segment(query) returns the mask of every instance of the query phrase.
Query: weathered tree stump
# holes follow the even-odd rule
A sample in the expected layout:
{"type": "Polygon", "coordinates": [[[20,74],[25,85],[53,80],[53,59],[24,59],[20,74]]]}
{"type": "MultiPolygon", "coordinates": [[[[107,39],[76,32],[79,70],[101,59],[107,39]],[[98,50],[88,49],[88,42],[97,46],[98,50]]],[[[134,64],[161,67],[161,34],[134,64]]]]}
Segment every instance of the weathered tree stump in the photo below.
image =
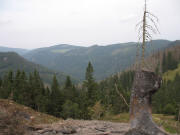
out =
{"type": "Polygon", "coordinates": [[[162,79],[153,72],[145,71],[137,71],[135,75],[133,86],[132,88],[130,110],[130,123],[131,129],[125,134],[128,135],[166,135],[168,134],[159,129],[157,125],[153,122],[152,118],[151,99],[152,95],[160,88],[161,82],[162,79]]]}

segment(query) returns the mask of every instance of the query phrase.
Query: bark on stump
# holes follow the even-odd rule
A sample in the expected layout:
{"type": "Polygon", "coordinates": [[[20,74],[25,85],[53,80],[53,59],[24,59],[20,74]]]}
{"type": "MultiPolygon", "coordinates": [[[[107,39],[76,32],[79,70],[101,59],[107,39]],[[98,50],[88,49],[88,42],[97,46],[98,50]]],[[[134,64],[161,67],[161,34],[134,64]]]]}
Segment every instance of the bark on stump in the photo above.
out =
{"type": "Polygon", "coordinates": [[[130,110],[130,121],[131,129],[125,134],[128,135],[168,135],[168,134],[159,129],[157,125],[153,122],[152,118],[151,99],[152,95],[160,88],[161,82],[162,79],[153,72],[145,71],[137,71],[135,75],[133,86],[132,88],[130,110]]]}

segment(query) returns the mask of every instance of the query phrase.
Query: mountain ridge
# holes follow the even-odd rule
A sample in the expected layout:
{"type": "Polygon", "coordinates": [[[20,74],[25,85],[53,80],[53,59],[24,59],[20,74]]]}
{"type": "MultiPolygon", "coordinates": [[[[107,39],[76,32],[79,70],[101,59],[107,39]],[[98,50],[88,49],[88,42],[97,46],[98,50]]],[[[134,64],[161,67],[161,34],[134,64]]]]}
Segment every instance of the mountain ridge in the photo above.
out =
{"type": "MultiPolygon", "coordinates": [[[[75,46],[63,44],[63,46],[59,45],[43,48],[33,50],[23,55],[25,58],[31,61],[42,65],[54,70],[61,71],[81,80],[83,80],[84,79],[85,71],[87,65],[90,60],[93,65],[95,71],[94,75],[97,80],[101,80],[108,76],[125,69],[135,62],[136,50],[137,43],[135,42],[129,42],[127,43],[113,44],[104,46],[100,46],[96,45],[88,47],[75,46]]],[[[149,53],[155,50],[156,51],[160,49],[166,48],[172,41],[164,40],[153,40],[151,45],[150,46],[151,42],[148,42],[146,55],[149,55],[149,53]]]]}
{"type": "Polygon", "coordinates": [[[28,52],[29,50],[28,49],[18,48],[14,48],[8,47],[0,46],[0,52],[15,52],[21,55],[22,55],[28,52]]]}
{"type": "MultiPolygon", "coordinates": [[[[90,60],[93,65],[95,71],[94,75],[97,80],[101,80],[107,77],[123,70],[129,67],[133,64],[134,64],[136,55],[137,42],[129,42],[125,43],[118,43],[107,45],[96,45],[96,44],[89,47],[80,46],[65,44],[60,44],[48,47],[43,47],[26,51],[25,53],[18,53],[26,59],[34,63],[42,65],[50,69],[68,74],[81,81],[84,80],[85,70],[87,65],[90,60]]],[[[151,54],[151,52],[157,51],[165,48],[172,45],[174,43],[179,41],[170,41],[161,39],[159,40],[154,40],[151,42],[147,42],[146,55],[147,56],[151,54]]],[[[10,49],[13,51],[17,51],[18,50],[13,50],[13,48],[10,49]]]]}
{"type": "Polygon", "coordinates": [[[0,75],[1,77],[7,73],[8,71],[13,70],[11,71],[16,72],[18,70],[22,70],[26,72],[27,73],[31,73],[35,71],[33,70],[37,70],[39,73],[42,79],[47,83],[51,83],[54,74],[55,75],[56,73],[57,78],[60,83],[63,83],[65,81],[66,75],[64,73],[60,72],[56,72],[40,65],[38,64],[36,64],[27,60],[18,54],[14,52],[0,52],[0,75]]]}

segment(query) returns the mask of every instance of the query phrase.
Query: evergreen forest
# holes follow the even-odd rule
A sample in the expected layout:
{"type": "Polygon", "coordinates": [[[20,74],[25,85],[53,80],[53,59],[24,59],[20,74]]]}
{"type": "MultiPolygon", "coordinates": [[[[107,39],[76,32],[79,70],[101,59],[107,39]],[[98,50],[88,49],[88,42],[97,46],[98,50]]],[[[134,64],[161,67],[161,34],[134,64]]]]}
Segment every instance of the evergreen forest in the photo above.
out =
{"type": "MultiPolygon", "coordinates": [[[[36,70],[32,73],[27,74],[23,71],[17,70],[16,72],[10,71],[6,74],[0,79],[0,98],[13,100],[18,103],[25,105],[34,109],[38,111],[66,119],[68,118],[79,119],[100,119],[104,116],[108,114],[114,114],[125,113],[129,112],[129,106],[131,90],[132,82],[133,84],[134,71],[130,70],[125,71],[114,75],[102,81],[97,82],[94,78],[94,72],[93,65],[89,62],[86,69],[85,77],[84,81],[80,84],[73,84],[69,75],[68,77],[67,75],[65,83],[60,85],[55,75],[52,79],[52,84],[50,85],[44,84],[39,74],[36,70]]],[[[169,114],[176,115],[176,120],[178,115],[180,102],[180,84],[179,86],[180,78],[180,74],[177,73],[173,80],[167,80],[163,79],[162,85],[159,91],[154,95],[153,100],[153,113],[169,114]]],[[[163,53],[162,68],[162,72],[165,73],[170,70],[178,69],[178,61],[173,57],[171,52],[168,53],[163,53]]],[[[160,73],[156,70],[158,75],[160,73]]]]}

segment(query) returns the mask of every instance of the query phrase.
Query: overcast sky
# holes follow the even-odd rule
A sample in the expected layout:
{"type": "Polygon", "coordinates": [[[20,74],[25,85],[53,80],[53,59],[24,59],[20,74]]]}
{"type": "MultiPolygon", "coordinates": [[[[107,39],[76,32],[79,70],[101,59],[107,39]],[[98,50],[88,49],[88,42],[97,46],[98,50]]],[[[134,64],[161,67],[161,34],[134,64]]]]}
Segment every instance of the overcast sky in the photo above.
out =
{"type": "MultiPolygon", "coordinates": [[[[141,20],[143,13],[143,6],[144,0],[0,0],[0,46],[4,46],[22,48],[27,48],[29,49],[50,46],[58,44],[68,44],[84,46],[88,46],[96,44],[101,45],[105,45],[115,43],[137,41],[137,32],[135,29],[135,25],[141,20]]],[[[180,39],[180,0],[148,0],[148,10],[157,16],[158,16],[159,20],[158,26],[161,34],[159,35],[153,35],[154,39],[162,39],[175,40],[180,39]]]]}

